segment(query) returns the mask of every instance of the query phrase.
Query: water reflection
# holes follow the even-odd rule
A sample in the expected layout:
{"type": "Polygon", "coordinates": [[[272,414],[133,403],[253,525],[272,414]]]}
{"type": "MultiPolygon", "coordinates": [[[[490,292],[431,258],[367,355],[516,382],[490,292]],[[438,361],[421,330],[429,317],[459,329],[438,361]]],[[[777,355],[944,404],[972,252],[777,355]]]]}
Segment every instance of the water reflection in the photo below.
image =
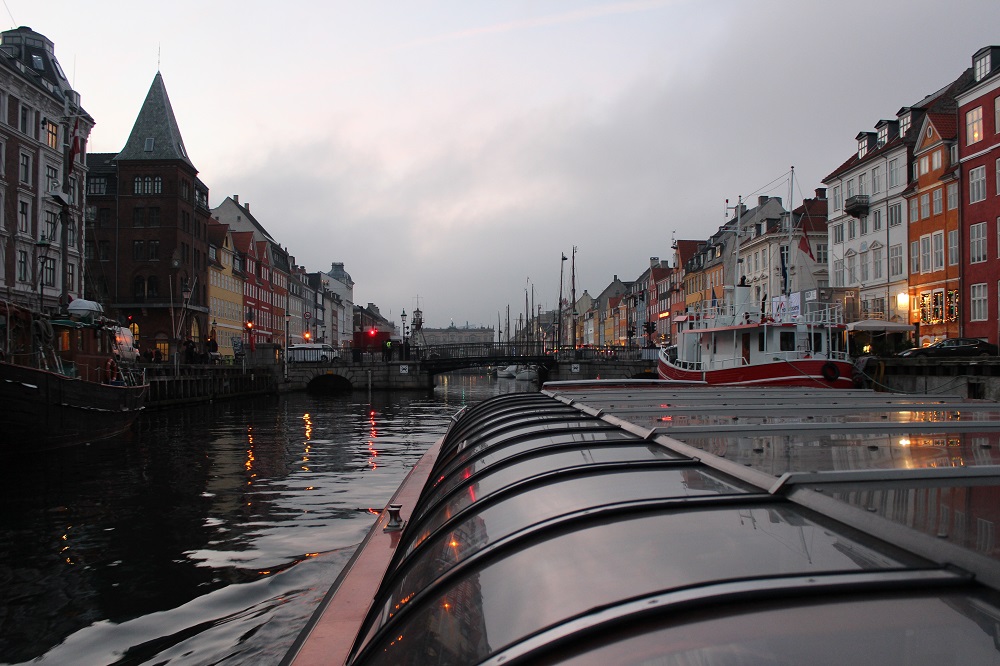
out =
{"type": "Polygon", "coordinates": [[[454,377],[432,394],[373,395],[372,399],[295,394],[279,398],[245,400],[145,414],[130,435],[104,443],[45,452],[3,451],[5,478],[0,493],[0,664],[40,659],[39,663],[162,663],[179,664],[276,662],[351,553],[405,474],[465,402],[477,402],[498,392],[496,380],[454,377]]]}

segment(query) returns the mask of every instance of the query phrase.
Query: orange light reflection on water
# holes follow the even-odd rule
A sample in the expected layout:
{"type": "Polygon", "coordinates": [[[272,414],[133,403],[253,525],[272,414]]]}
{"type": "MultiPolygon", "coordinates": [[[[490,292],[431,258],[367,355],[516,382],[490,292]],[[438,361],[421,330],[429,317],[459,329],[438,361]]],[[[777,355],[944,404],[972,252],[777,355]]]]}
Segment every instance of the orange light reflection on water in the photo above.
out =
{"type": "Polygon", "coordinates": [[[377,459],[379,453],[377,449],[376,450],[375,440],[378,436],[378,431],[375,418],[376,414],[376,410],[369,410],[369,422],[370,424],[369,439],[367,443],[369,454],[369,465],[372,470],[374,470],[378,468],[377,459]]]}

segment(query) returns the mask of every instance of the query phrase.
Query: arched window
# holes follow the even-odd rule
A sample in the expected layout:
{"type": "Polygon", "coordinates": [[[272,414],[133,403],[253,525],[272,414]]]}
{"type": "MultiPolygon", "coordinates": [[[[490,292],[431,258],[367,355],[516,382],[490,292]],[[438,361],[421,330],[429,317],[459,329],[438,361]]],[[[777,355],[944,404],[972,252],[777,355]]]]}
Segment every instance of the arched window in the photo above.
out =
{"type": "Polygon", "coordinates": [[[153,180],[151,176],[146,176],[144,180],[145,180],[144,187],[144,192],[148,194],[153,192],[153,180]]]}
{"type": "Polygon", "coordinates": [[[134,186],[133,190],[134,194],[142,194],[142,176],[136,176],[134,180],[134,186]]]}
{"type": "Polygon", "coordinates": [[[155,176],[153,183],[153,188],[154,193],[158,194],[162,193],[162,176],[155,176]]]}
{"type": "Polygon", "coordinates": [[[146,293],[149,298],[154,298],[159,296],[158,291],[158,278],[155,276],[150,276],[147,281],[147,288],[146,293]]]}

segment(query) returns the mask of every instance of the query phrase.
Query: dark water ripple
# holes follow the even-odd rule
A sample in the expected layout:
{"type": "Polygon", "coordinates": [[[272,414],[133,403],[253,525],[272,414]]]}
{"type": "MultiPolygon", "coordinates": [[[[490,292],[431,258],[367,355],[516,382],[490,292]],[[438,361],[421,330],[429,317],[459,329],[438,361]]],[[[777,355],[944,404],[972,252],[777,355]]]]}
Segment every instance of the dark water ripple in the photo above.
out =
{"type": "Polygon", "coordinates": [[[128,437],[99,444],[48,451],[3,450],[0,455],[6,474],[0,488],[0,663],[83,664],[250,664],[278,662],[298,633],[403,477],[460,408],[501,392],[531,389],[509,381],[469,376],[450,379],[432,393],[339,397],[300,394],[148,413],[128,437]]]}

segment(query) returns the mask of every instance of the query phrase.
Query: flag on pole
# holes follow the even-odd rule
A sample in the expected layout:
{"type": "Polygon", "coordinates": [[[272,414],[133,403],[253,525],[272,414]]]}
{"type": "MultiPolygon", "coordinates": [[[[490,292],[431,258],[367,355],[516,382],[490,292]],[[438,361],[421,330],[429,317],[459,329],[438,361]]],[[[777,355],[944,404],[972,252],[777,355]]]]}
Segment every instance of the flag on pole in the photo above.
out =
{"type": "Polygon", "coordinates": [[[80,151],[80,143],[79,138],[77,135],[79,119],[77,118],[74,123],[70,140],[71,147],[68,159],[67,172],[67,176],[72,175],[75,160],[80,151]]]}
{"type": "Polygon", "coordinates": [[[815,257],[811,248],[808,237],[804,232],[802,236],[799,243],[799,249],[803,252],[807,254],[812,261],[816,261],[815,257]]]}

